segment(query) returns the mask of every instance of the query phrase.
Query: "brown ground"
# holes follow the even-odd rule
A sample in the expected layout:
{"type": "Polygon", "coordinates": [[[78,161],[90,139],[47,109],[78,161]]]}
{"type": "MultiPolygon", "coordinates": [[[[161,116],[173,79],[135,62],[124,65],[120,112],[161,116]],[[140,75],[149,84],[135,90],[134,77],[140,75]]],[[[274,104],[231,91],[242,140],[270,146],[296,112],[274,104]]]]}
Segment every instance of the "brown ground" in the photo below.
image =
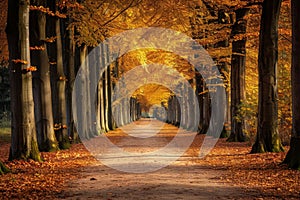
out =
{"type": "MultiPolygon", "coordinates": [[[[43,153],[44,163],[17,161],[5,163],[12,169],[12,173],[0,177],[0,199],[54,199],[145,199],[273,199],[300,199],[300,172],[288,169],[284,166],[279,165],[286,153],[248,154],[250,148],[248,143],[227,143],[224,139],[220,139],[211,153],[203,159],[197,159],[198,152],[204,136],[199,134],[195,139],[188,151],[182,157],[172,164],[162,169],[152,172],[138,174],[121,172],[103,165],[95,160],[89,153],[82,144],[75,145],[69,150],[52,153],[43,153]]],[[[109,133],[108,136],[112,142],[127,151],[132,152],[148,152],[160,148],[171,141],[176,133],[176,128],[170,125],[164,125],[159,134],[149,139],[135,139],[118,130],[109,133]]],[[[7,158],[9,145],[0,141],[1,161],[7,158]]],[[[150,122],[146,120],[138,121],[140,132],[152,134],[142,127],[150,122]]],[[[152,121],[153,129],[161,127],[160,122],[152,121]]],[[[126,133],[133,128],[133,124],[124,128],[126,133]]],[[[132,134],[138,134],[138,129],[132,132],[132,134]]]]}

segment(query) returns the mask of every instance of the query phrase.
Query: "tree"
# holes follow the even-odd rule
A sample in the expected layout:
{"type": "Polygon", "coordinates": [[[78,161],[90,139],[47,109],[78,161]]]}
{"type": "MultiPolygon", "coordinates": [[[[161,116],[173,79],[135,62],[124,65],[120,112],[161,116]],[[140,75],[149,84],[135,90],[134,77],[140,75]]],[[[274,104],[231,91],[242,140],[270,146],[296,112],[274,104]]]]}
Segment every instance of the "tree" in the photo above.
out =
{"type": "MultiPolygon", "coordinates": [[[[66,60],[66,77],[68,81],[66,83],[66,100],[67,118],[68,134],[72,139],[73,142],[77,142],[79,139],[78,140],[78,135],[75,129],[74,122],[72,107],[72,97],[73,87],[75,79],[76,74],[75,65],[75,47],[74,30],[74,26],[70,25],[66,31],[60,35],[65,38],[63,39],[65,43],[65,55],[64,59],[66,60]]],[[[68,18],[66,23],[66,19],[61,22],[66,26],[72,23],[72,19],[68,18]]]]}
{"type": "Polygon", "coordinates": [[[227,141],[235,141],[242,142],[246,141],[246,136],[244,133],[244,119],[238,117],[239,111],[239,107],[245,98],[245,73],[246,51],[246,38],[244,35],[246,32],[247,24],[247,20],[245,17],[249,11],[249,8],[240,8],[235,11],[236,15],[236,21],[232,28],[232,35],[233,39],[232,46],[231,71],[231,104],[231,134],[227,141]]]}
{"type": "MultiPolygon", "coordinates": [[[[52,50],[52,56],[48,58],[52,64],[50,71],[51,71],[51,84],[52,94],[53,104],[52,102],[53,107],[53,111],[55,126],[55,130],[56,137],[58,141],[59,147],[61,149],[66,149],[70,147],[70,143],[68,135],[67,127],[67,119],[66,110],[67,112],[66,103],[66,84],[67,80],[66,76],[64,72],[63,57],[62,47],[61,26],[61,21],[59,17],[55,16],[54,17],[50,16],[48,21],[50,25],[50,29],[49,31],[51,35],[47,37],[56,37],[56,42],[51,44],[49,49],[52,50]]],[[[53,1],[53,0],[48,1],[48,5],[53,13],[59,11],[58,6],[60,2],[59,0],[53,1]]]]}
{"type": "Polygon", "coordinates": [[[290,145],[290,148],[283,163],[289,164],[289,167],[300,170],[300,104],[299,106],[300,98],[300,78],[299,80],[300,72],[300,57],[299,59],[300,51],[300,37],[299,39],[300,31],[300,2],[297,0],[291,0],[292,16],[292,64],[291,68],[292,90],[292,133],[290,145]]]}
{"type": "Polygon", "coordinates": [[[265,0],[263,3],[263,7],[261,19],[259,53],[258,59],[259,79],[259,90],[258,123],[256,141],[252,148],[251,153],[274,152],[280,152],[284,150],[280,140],[278,132],[278,104],[277,77],[278,47],[278,22],[281,4],[282,0],[265,0]]]}
{"type": "MultiPolygon", "coordinates": [[[[32,51],[31,56],[33,65],[37,67],[37,71],[34,74],[34,86],[35,88],[34,93],[35,105],[38,107],[35,109],[36,117],[36,125],[37,129],[39,146],[40,150],[45,151],[54,151],[58,149],[57,141],[55,136],[54,127],[53,113],[52,106],[52,94],[50,80],[50,67],[48,54],[46,46],[46,13],[41,10],[37,9],[38,10],[32,10],[30,14],[30,28],[31,32],[30,37],[30,43],[33,48],[37,48],[37,50],[32,51]]],[[[45,7],[47,3],[43,0],[33,0],[33,6],[41,6],[45,7]]]]}
{"type": "Polygon", "coordinates": [[[6,31],[8,36],[10,55],[10,69],[12,100],[12,138],[9,158],[10,160],[17,159],[32,159],[37,161],[41,160],[38,148],[36,134],[34,110],[34,106],[32,86],[32,75],[31,71],[35,68],[31,67],[30,58],[29,35],[29,7],[30,3],[29,0],[13,0],[9,2],[7,27],[6,31]]]}

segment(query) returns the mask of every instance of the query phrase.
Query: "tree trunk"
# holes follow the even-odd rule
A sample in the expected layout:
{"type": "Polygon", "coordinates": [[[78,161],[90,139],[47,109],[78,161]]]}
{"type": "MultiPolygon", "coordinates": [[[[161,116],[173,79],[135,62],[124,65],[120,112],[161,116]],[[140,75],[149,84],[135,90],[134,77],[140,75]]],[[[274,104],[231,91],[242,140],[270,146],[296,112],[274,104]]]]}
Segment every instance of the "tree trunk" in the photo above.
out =
{"type": "Polygon", "coordinates": [[[69,27],[67,31],[66,32],[66,39],[65,37],[66,45],[66,58],[67,62],[66,67],[66,76],[68,81],[66,83],[66,91],[67,97],[66,101],[67,113],[67,118],[68,134],[72,140],[73,143],[75,143],[79,140],[77,132],[75,129],[74,122],[72,107],[72,97],[73,87],[75,79],[75,52],[74,31],[74,27],[69,27]]]}
{"type": "Polygon", "coordinates": [[[202,96],[203,88],[202,86],[203,82],[202,77],[200,73],[201,72],[195,71],[196,87],[196,92],[198,100],[199,108],[199,121],[198,128],[197,132],[200,133],[202,133],[203,123],[203,94],[202,96]]]}
{"type": "Polygon", "coordinates": [[[66,83],[67,79],[64,72],[63,61],[62,48],[62,44],[60,28],[60,19],[57,18],[55,21],[55,27],[57,39],[56,38],[57,56],[57,65],[56,63],[57,71],[57,85],[58,91],[57,89],[58,95],[58,121],[54,123],[59,124],[59,130],[57,130],[57,134],[58,138],[59,146],[62,149],[66,149],[70,147],[70,143],[68,135],[67,127],[66,104],[66,83]]]}
{"type": "Polygon", "coordinates": [[[199,118],[200,116],[200,122],[198,132],[200,134],[206,134],[208,130],[210,121],[210,97],[208,89],[206,86],[207,84],[208,86],[211,82],[211,80],[207,80],[205,83],[204,80],[201,76],[200,80],[201,81],[197,84],[199,88],[198,87],[199,97],[199,103],[200,113],[199,118]]]}
{"type": "Polygon", "coordinates": [[[232,48],[231,71],[231,132],[230,136],[227,141],[234,142],[245,142],[247,138],[244,133],[245,123],[243,118],[238,117],[239,113],[239,107],[245,99],[245,73],[246,51],[246,38],[244,37],[241,39],[236,39],[233,37],[246,33],[247,25],[247,19],[244,17],[249,13],[249,8],[241,8],[235,11],[236,15],[236,21],[233,26],[232,31],[233,42],[232,43],[232,48]]]}
{"type": "Polygon", "coordinates": [[[88,98],[87,99],[88,94],[87,89],[88,91],[88,82],[87,84],[88,79],[88,75],[87,64],[88,64],[86,59],[85,61],[87,47],[83,44],[80,48],[80,55],[79,57],[82,68],[82,69],[81,73],[77,75],[79,80],[81,84],[76,84],[76,89],[75,87],[73,99],[75,97],[74,101],[75,103],[73,107],[74,115],[74,119],[77,123],[77,130],[82,139],[90,139],[89,128],[88,116],[87,116],[89,107],[88,98]]]}
{"type": "Polygon", "coordinates": [[[110,76],[108,68],[110,67],[107,67],[104,73],[104,89],[103,87],[104,91],[104,98],[105,110],[104,108],[105,112],[105,129],[107,133],[110,129],[109,124],[108,120],[109,122],[109,95],[108,97],[109,91],[108,93],[109,87],[109,82],[108,77],[110,76]]]}
{"type": "Polygon", "coordinates": [[[225,106],[226,110],[225,115],[225,120],[222,132],[221,133],[220,138],[225,138],[229,137],[230,133],[230,127],[229,127],[231,123],[230,120],[231,122],[230,104],[230,100],[229,96],[230,94],[229,89],[229,84],[228,84],[230,81],[228,65],[229,65],[228,62],[224,61],[226,62],[220,62],[218,66],[219,66],[220,70],[221,73],[224,79],[223,80],[225,87],[225,99],[226,103],[225,106]]]}
{"type": "MultiPolygon", "coordinates": [[[[51,61],[52,65],[50,69],[51,79],[52,100],[53,112],[55,127],[55,134],[58,141],[59,147],[61,149],[66,149],[70,147],[70,143],[68,135],[67,127],[66,106],[66,83],[67,79],[64,72],[63,55],[62,47],[61,26],[61,20],[57,17],[48,16],[50,17],[47,20],[47,33],[48,33],[47,37],[52,37],[56,36],[56,41],[52,43],[48,44],[49,54],[49,61],[51,61]]],[[[54,0],[48,0],[47,3],[48,6],[53,13],[59,10],[57,6],[59,5],[60,1],[58,0],[52,1],[54,0]]]]}
{"type": "Polygon", "coordinates": [[[257,134],[256,141],[252,148],[251,153],[274,152],[281,152],[283,149],[278,132],[278,106],[277,75],[278,49],[278,20],[282,0],[265,0],[263,3],[263,7],[261,20],[260,37],[260,45],[258,58],[259,78],[259,88],[258,123],[257,134]]]}
{"type": "MultiPolygon", "coordinates": [[[[12,133],[12,140],[9,159],[11,160],[16,159],[32,159],[36,161],[41,161],[40,155],[37,142],[36,134],[34,110],[34,105],[32,87],[32,80],[30,56],[29,33],[29,7],[30,3],[29,0],[21,0],[17,1],[9,1],[8,21],[7,32],[9,39],[10,50],[14,50],[10,54],[10,59],[19,59],[16,56],[20,55],[22,64],[21,68],[22,72],[21,78],[15,76],[21,75],[18,70],[10,72],[15,74],[11,77],[16,78],[19,84],[19,78],[21,79],[21,85],[12,85],[20,88],[20,98],[12,99],[12,106],[17,106],[12,108],[12,114],[15,115],[21,115],[21,120],[19,124],[15,124],[15,117],[13,115],[12,133]],[[18,46],[16,44],[17,38],[12,37],[19,35],[20,42],[18,46]],[[15,34],[9,35],[13,32],[19,32],[19,34],[15,34]],[[15,103],[19,103],[20,107],[15,105],[15,103]],[[15,11],[20,11],[17,15],[15,11]],[[14,27],[17,23],[19,27],[14,27]],[[16,108],[20,108],[20,110],[15,110],[16,108]],[[20,48],[19,50],[16,46],[20,48]],[[16,17],[19,15],[19,18],[16,17]],[[17,29],[10,29],[15,28],[17,29]]],[[[12,98],[16,97],[14,92],[16,88],[12,88],[13,93],[12,98]]],[[[10,68],[16,67],[14,64],[10,68]]]]}
{"type": "Polygon", "coordinates": [[[291,0],[292,16],[292,41],[293,45],[292,50],[292,66],[291,70],[292,88],[292,110],[293,114],[292,129],[292,134],[291,138],[290,147],[285,159],[283,162],[289,165],[290,168],[296,169],[300,170],[300,103],[299,105],[300,99],[300,78],[299,80],[300,72],[300,37],[299,39],[300,31],[300,0],[291,0]]]}
{"type": "Polygon", "coordinates": [[[22,86],[22,82],[21,67],[20,63],[13,62],[13,60],[20,59],[21,55],[20,54],[19,42],[18,19],[18,14],[19,4],[18,0],[9,0],[8,3],[8,8],[7,25],[6,30],[8,42],[9,54],[10,89],[11,101],[11,141],[10,158],[17,158],[21,156],[22,145],[23,141],[22,123],[22,113],[19,112],[22,110],[21,98],[22,86]]]}
{"type": "MultiPolygon", "coordinates": [[[[37,129],[39,140],[39,146],[40,150],[45,151],[54,151],[58,149],[57,141],[55,136],[54,127],[53,113],[52,106],[52,94],[50,80],[50,68],[48,55],[46,46],[45,42],[46,36],[46,14],[40,11],[32,11],[30,15],[30,23],[31,35],[30,39],[32,47],[40,47],[44,49],[42,50],[32,51],[32,64],[37,67],[38,72],[36,72],[39,80],[35,83],[41,85],[37,88],[41,90],[35,95],[36,99],[36,104],[40,103],[40,110],[36,109],[37,113],[36,118],[37,129]]],[[[36,6],[45,6],[45,2],[41,0],[36,1],[36,6]]]]}

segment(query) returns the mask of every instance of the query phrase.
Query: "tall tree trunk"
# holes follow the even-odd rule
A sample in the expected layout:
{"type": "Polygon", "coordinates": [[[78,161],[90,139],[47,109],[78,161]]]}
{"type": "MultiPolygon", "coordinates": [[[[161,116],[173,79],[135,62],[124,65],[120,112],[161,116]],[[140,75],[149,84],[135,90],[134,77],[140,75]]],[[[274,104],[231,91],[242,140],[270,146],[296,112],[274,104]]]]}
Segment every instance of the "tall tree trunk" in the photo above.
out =
{"type": "MultiPolygon", "coordinates": [[[[70,147],[70,143],[68,135],[67,127],[66,106],[66,83],[67,79],[64,72],[63,56],[62,47],[63,49],[62,43],[61,30],[61,20],[57,17],[53,17],[49,16],[47,20],[47,29],[48,37],[52,37],[56,36],[56,42],[48,44],[49,54],[49,60],[51,61],[52,65],[50,69],[51,77],[52,100],[53,112],[55,127],[55,134],[58,141],[59,147],[61,149],[66,149],[70,147]]],[[[61,0],[48,0],[47,4],[52,12],[58,11],[58,6],[61,0]]]]}
{"type": "Polygon", "coordinates": [[[21,68],[22,72],[22,76],[19,70],[13,71],[16,65],[11,65],[12,73],[16,73],[11,76],[14,80],[18,81],[12,86],[12,98],[17,98],[12,100],[12,111],[13,118],[12,129],[12,140],[9,159],[11,160],[16,159],[32,159],[37,161],[41,161],[40,155],[37,142],[36,134],[34,110],[34,105],[32,87],[32,80],[30,56],[29,33],[29,7],[30,3],[29,0],[20,0],[18,1],[9,1],[8,21],[7,32],[9,40],[10,51],[10,59],[17,59],[19,58],[14,56],[20,56],[22,64],[21,68]],[[15,94],[16,90],[20,92],[18,98],[15,94]],[[15,118],[16,115],[21,116],[21,121],[20,117],[15,118]],[[16,43],[20,38],[19,45],[16,43]],[[19,24],[18,28],[14,25],[19,24]],[[12,33],[17,31],[19,34],[12,33]],[[21,89],[13,88],[15,87],[19,87],[21,89]],[[19,36],[19,38],[15,38],[15,36],[19,36]],[[20,108],[20,110],[16,110],[16,108],[20,108]],[[19,13],[15,14],[17,10],[19,13]],[[21,85],[16,85],[17,83],[21,85]],[[17,122],[16,119],[20,121],[17,122]]]}
{"type": "MultiPolygon", "coordinates": [[[[75,143],[79,140],[77,132],[75,129],[74,122],[72,107],[72,97],[73,87],[75,79],[76,74],[75,71],[75,52],[74,31],[74,27],[69,27],[67,31],[66,32],[66,39],[65,37],[66,43],[66,58],[67,62],[66,67],[66,76],[68,81],[66,83],[66,91],[67,97],[66,101],[67,113],[67,117],[68,135],[72,138],[72,142],[75,143]]],[[[71,20],[68,21],[71,22],[71,20]]]]}
{"type": "MultiPolygon", "coordinates": [[[[53,115],[52,104],[52,94],[50,80],[50,68],[48,55],[46,46],[45,42],[46,38],[46,14],[40,11],[32,11],[30,15],[31,41],[31,45],[34,47],[40,47],[44,49],[42,50],[35,51],[31,54],[32,56],[32,64],[37,67],[39,79],[38,83],[40,84],[40,91],[36,97],[36,98],[40,98],[34,103],[40,103],[41,110],[36,112],[40,113],[37,116],[36,122],[38,130],[37,129],[39,140],[39,146],[40,150],[45,151],[53,151],[58,149],[57,141],[55,136],[53,115]]],[[[34,1],[36,6],[46,6],[45,1],[39,0],[34,1]]]]}
{"type": "Polygon", "coordinates": [[[291,70],[292,88],[292,110],[293,114],[292,129],[292,133],[290,145],[290,148],[285,158],[284,163],[288,164],[291,168],[300,170],[300,103],[299,105],[300,99],[300,56],[299,58],[300,52],[300,36],[299,38],[300,32],[300,0],[291,0],[292,16],[292,41],[293,45],[292,50],[292,66],[291,70]]]}
{"type": "Polygon", "coordinates": [[[22,125],[21,127],[22,121],[22,113],[19,112],[22,110],[22,101],[21,97],[22,87],[22,82],[21,67],[20,63],[14,62],[13,61],[21,58],[20,50],[19,45],[19,33],[18,29],[19,17],[18,18],[19,13],[18,9],[19,9],[19,0],[9,0],[8,3],[8,8],[7,25],[6,30],[8,42],[9,52],[10,91],[11,99],[11,140],[10,157],[11,159],[21,157],[22,151],[23,138],[22,125]]]}
{"type": "Polygon", "coordinates": [[[79,133],[81,137],[81,139],[88,139],[90,138],[89,127],[90,124],[88,120],[88,113],[90,108],[88,102],[89,100],[87,96],[88,96],[88,91],[87,93],[88,87],[88,71],[87,67],[88,63],[86,59],[85,61],[87,48],[84,44],[80,48],[80,61],[83,71],[79,74],[78,75],[78,79],[80,80],[81,84],[76,84],[76,88],[73,89],[75,89],[73,98],[75,97],[74,102],[75,100],[76,104],[74,104],[73,108],[75,115],[74,114],[74,119],[77,123],[78,134],[79,133]]]}
{"type": "Polygon", "coordinates": [[[278,132],[278,106],[277,75],[278,53],[278,22],[281,4],[282,0],[265,0],[263,3],[263,7],[261,20],[260,37],[260,44],[258,60],[259,76],[259,88],[258,123],[257,134],[256,141],[252,148],[251,153],[274,152],[280,152],[284,150],[280,140],[278,132]]]}
{"type": "Polygon", "coordinates": [[[247,19],[244,17],[249,13],[249,8],[240,8],[235,11],[236,15],[236,21],[233,26],[232,31],[233,42],[232,43],[232,48],[231,71],[231,132],[230,136],[227,141],[236,142],[243,142],[247,139],[244,133],[245,123],[243,118],[238,118],[239,112],[239,107],[245,99],[245,73],[246,51],[246,38],[236,40],[234,37],[246,33],[247,25],[247,19]]]}
{"type": "Polygon", "coordinates": [[[106,48],[104,44],[101,44],[100,49],[100,56],[101,60],[100,61],[101,65],[101,69],[105,71],[103,72],[99,82],[98,84],[98,88],[100,108],[100,124],[101,132],[105,132],[109,131],[107,129],[106,116],[107,118],[106,112],[107,114],[106,105],[106,85],[107,71],[105,70],[106,58],[106,48]]]}
{"type": "MultiPolygon", "coordinates": [[[[112,103],[111,105],[112,97],[112,87],[111,70],[111,66],[110,64],[107,68],[107,110],[107,125],[109,130],[113,130],[114,129],[112,121],[112,103]]],[[[107,45],[107,62],[109,63],[111,62],[110,57],[109,47],[107,45]]]]}
{"type": "Polygon", "coordinates": [[[226,101],[225,109],[226,107],[225,116],[225,120],[222,132],[221,133],[220,138],[227,138],[230,134],[230,129],[229,125],[231,124],[231,119],[230,106],[229,95],[230,97],[230,92],[229,85],[231,84],[228,84],[230,81],[228,65],[229,65],[228,62],[224,61],[226,62],[221,62],[217,65],[220,69],[220,71],[224,79],[223,80],[225,87],[225,103],[226,101]]]}
{"type": "Polygon", "coordinates": [[[202,83],[203,85],[203,80],[201,75],[200,72],[196,71],[195,70],[196,87],[196,92],[198,100],[199,108],[199,121],[197,133],[198,131],[198,133],[202,133],[203,125],[203,93],[202,95],[203,90],[202,83]]]}
{"type": "Polygon", "coordinates": [[[110,120],[109,117],[109,91],[108,93],[109,89],[109,82],[108,77],[110,76],[109,71],[110,73],[109,67],[107,67],[104,73],[104,96],[105,110],[104,108],[105,112],[105,130],[108,131],[110,130],[109,123],[108,121],[110,120]]]}
{"type": "Polygon", "coordinates": [[[58,91],[57,89],[58,95],[58,121],[54,123],[59,124],[59,130],[57,130],[57,136],[59,144],[60,149],[66,149],[70,147],[70,143],[68,135],[67,127],[66,104],[66,83],[67,79],[64,72],[63,61],[62,48],[62,44],[60,28],[60,19],[56,18],[55,23],[56,38],[57,65],[56,63],[57,71],[57,85],[58,91]]]}
{"type": "Polygon", "coordinates": [[[198,133],[201,134],[206,134],[208,130],[210,121],[210,95],[207,87],[205,86],[211,84],[211,80],[207,80],[205,83],[203,78],[201,78],[198,86],[199,98],[200,113],[199,118],[200,116],[200,121],[198,133]]]}

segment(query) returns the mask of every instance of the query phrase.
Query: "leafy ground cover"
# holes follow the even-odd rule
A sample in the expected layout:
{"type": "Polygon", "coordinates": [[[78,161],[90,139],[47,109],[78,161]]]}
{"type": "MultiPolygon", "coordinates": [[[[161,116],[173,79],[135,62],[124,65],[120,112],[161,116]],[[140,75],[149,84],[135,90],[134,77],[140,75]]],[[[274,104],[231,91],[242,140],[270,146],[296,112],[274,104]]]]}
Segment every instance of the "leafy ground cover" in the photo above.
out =
{"type": "MultiPolygon", "coordinates": [[[[224,139],[220,139],[215,147],[208,156],[203,159],[197,159],[199,148],[205,135],[198,135],[184,157],[189,158],[180,164],[187,167],[193,166],[193,173],[197,173],[197,167],[204,168],[210,171],[214,176],[214,180],[227,187],[239,187],[244,192],[242,198],[247,200],[247,194],[251,191],[255,191],[255,199],[296,199],[300,198],[300,171],[291,170],[281,163],[286,154],[284,153],[249,154],[251,147],[249,143],[228,143],[224,139]]],[[[0,159],[11,169],[11,173],[0,176],[0,199],[55,199],[67,198],[70,185],[83,178],[87,169],[93,166],[98,165],[96,160],[85,148],[83,144],[74,144],[70,149],[51,153],[41,153],[44,161],[40,163],[32,161],[17,161],[7,162],[10,142],[0,137],[0,159]]],[[[115,136],[123,136],[123,132],[119,129],[113,132],[113,137],[109,137],[113,142],[117,143],[120,138],[115,136]]],[[[106,184],[106,179],[100,180],[101,185],[98,187],[104,187],[106,184]]],[[[129,179],[136,176],[125,176],[119,176],[120,179],[129,179]]],[[[159,180],[159,174],[164,173],[164,169],[157,171],[158,175],[157,180],[159,180]]],[[[179,168],[173,173],[181,174],[180,169],[184,170],[184,168],[179,168]]],[[[143,190],[137,190],[141,192],[141,197],[143,197],[143,190]]],[[[147,173],[141,176],[152,176],[147,173]]],[[[132,180],[122,180],[129,183],[132,180]]],[[[186,194],[190,193],[187,189],[186,194]]],[[[110,198],[114,200],[119,198],[110,198]]],[[[111,184],[119,184],[117,182],[111,184]]]]}

